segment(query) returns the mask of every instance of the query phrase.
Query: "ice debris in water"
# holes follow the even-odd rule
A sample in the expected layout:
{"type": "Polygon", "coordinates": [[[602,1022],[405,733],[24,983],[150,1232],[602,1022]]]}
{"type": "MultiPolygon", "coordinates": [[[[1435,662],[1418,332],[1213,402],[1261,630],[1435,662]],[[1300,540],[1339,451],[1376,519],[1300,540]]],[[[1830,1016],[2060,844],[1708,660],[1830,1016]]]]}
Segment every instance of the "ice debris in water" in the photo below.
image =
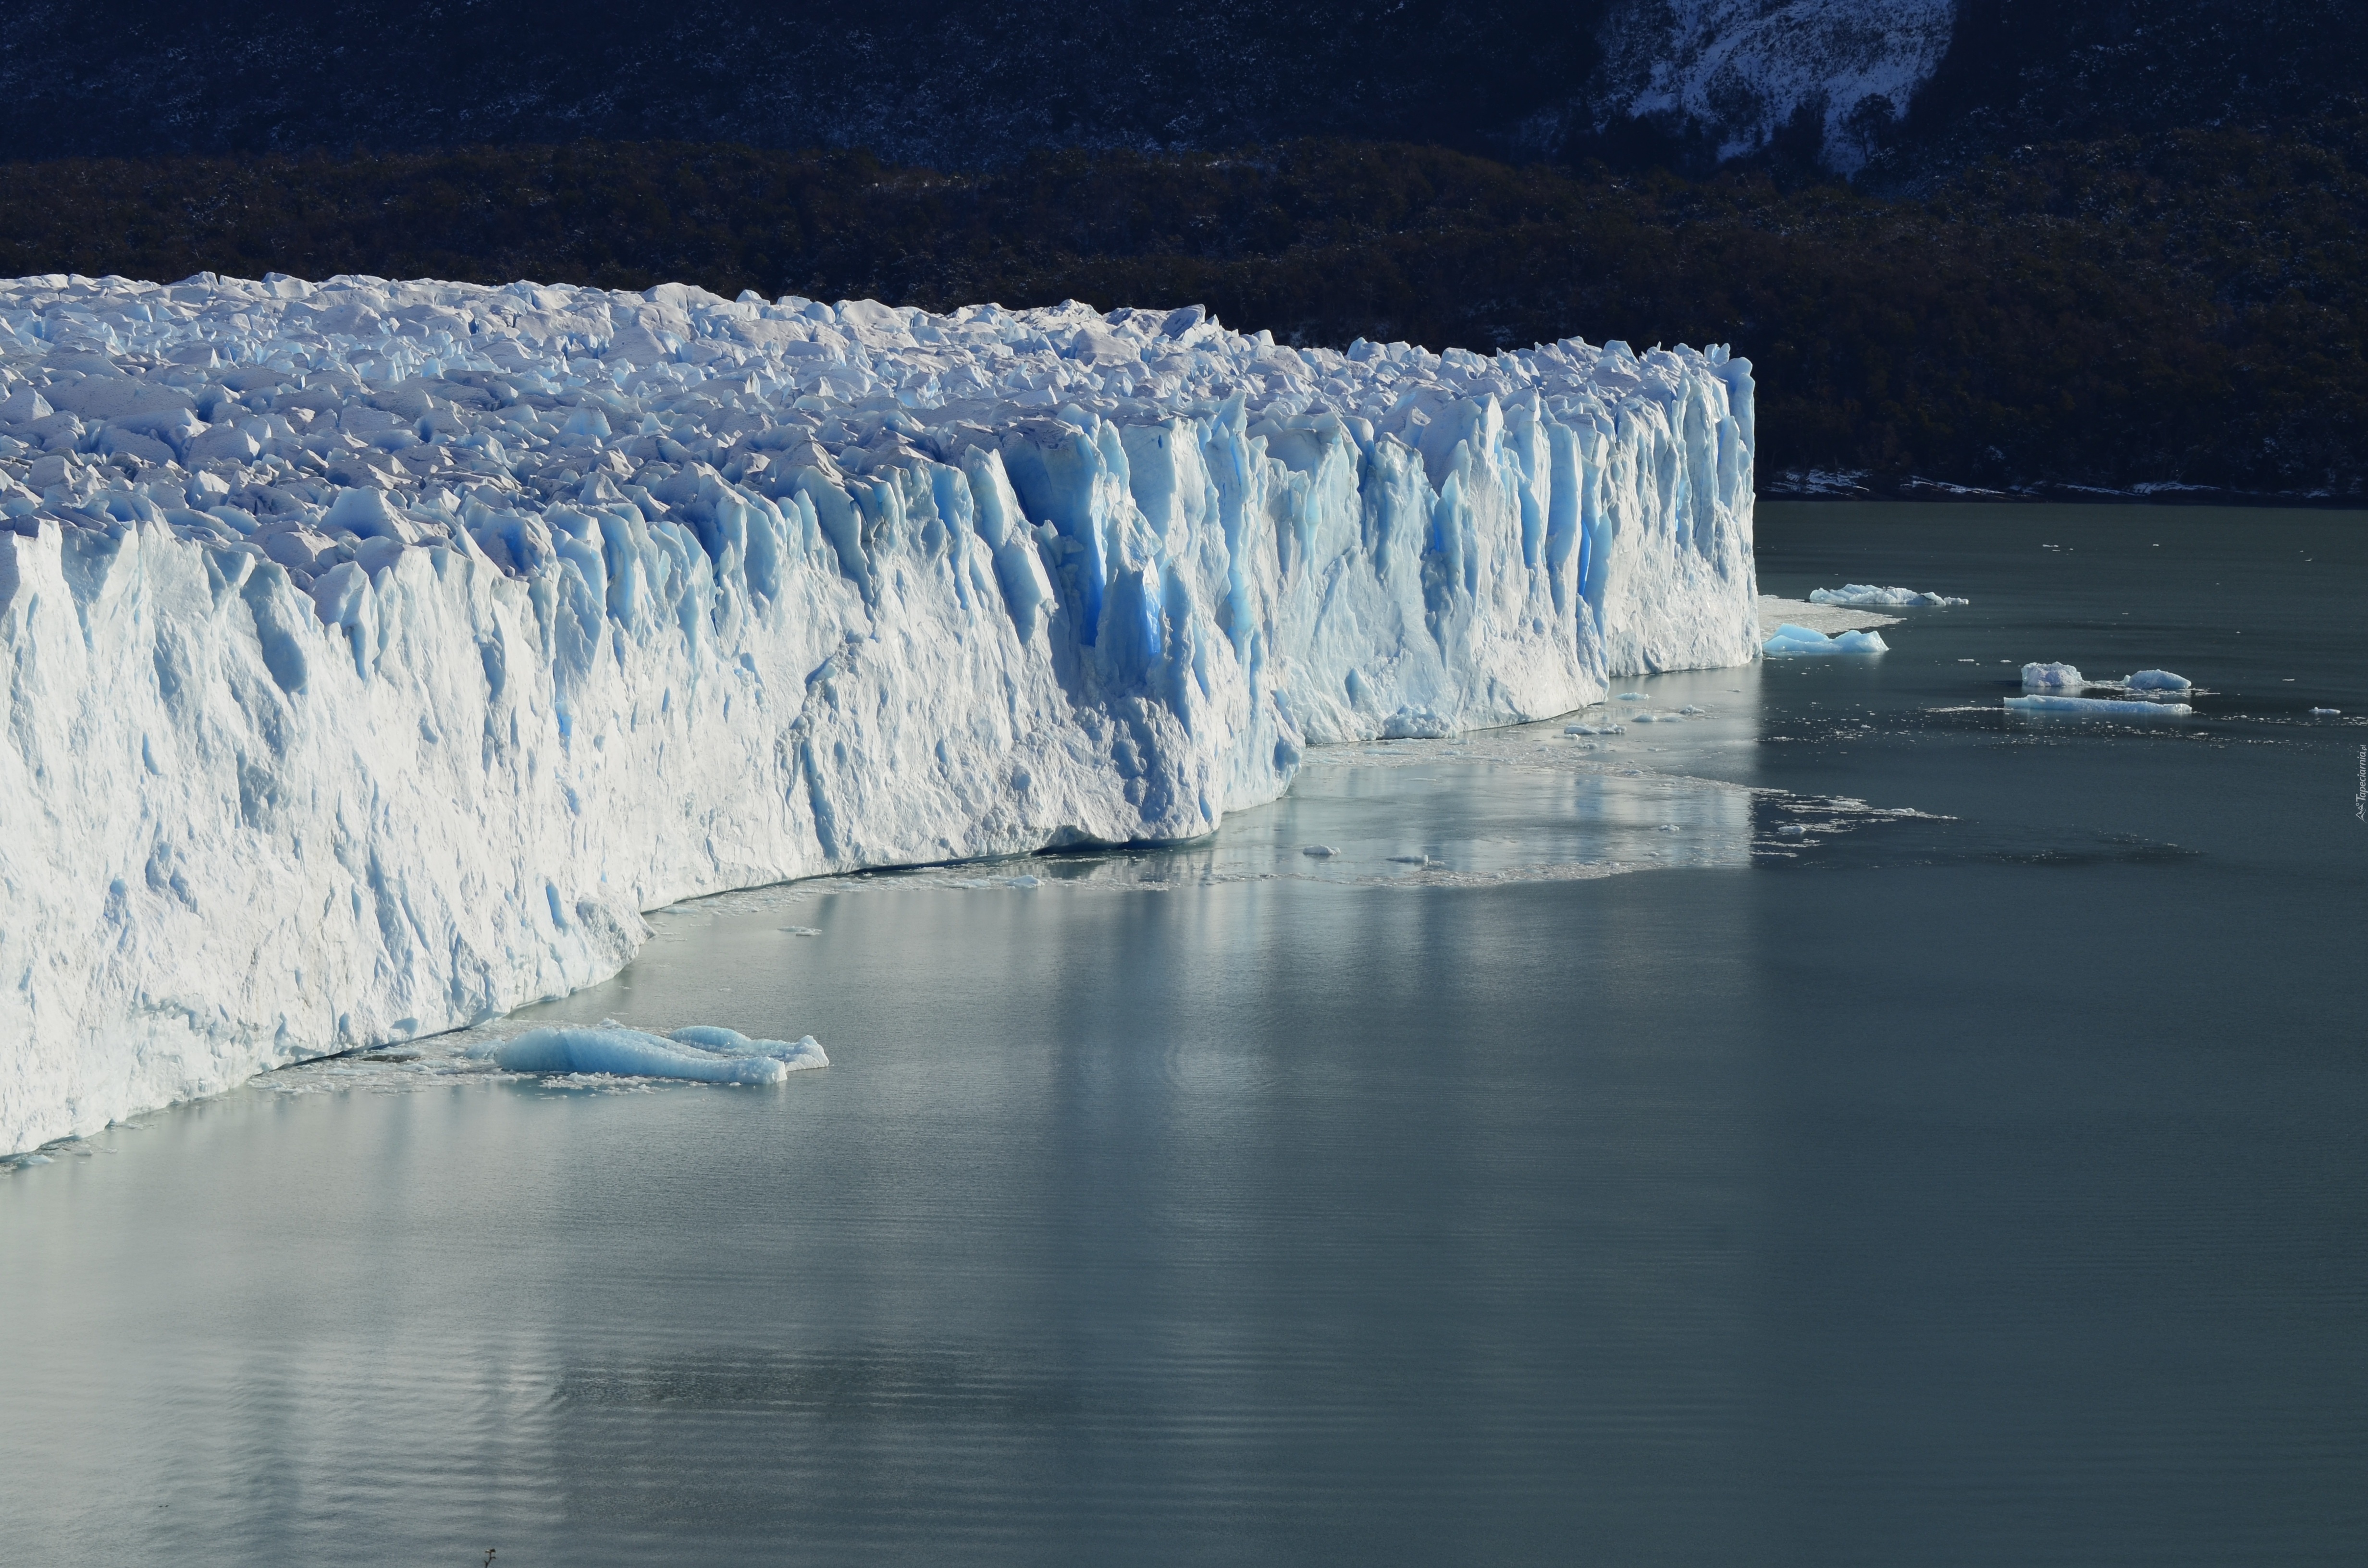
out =
{"type": "Polygon", "coordinates": [[[793,1042],[755,1040],[728,1028],[702,1026],[680,1029],[666,1038],[620,1026],[610,1020],[598,1027],[564,1026],[535,1028],[511,1038],[472,1046],[467,1055],[491,1061],[507,1071],[537,1074],[574,1074],[668,1078],[726,1084],[768,1084],[780,1082],[791,1071],[828,1066],[823,1048],[810,1035],[793,1042]]]}
{"type": "Polygon", "coordinates": [[[1968,606],[1970,599],[1898,587],[1883,587],[1871,585],[1850,584],[1839,590],[1819,588],[1811,592],[1808,601],[1814,604],[1872,609],[1919,607],[1968,606]]]}
{"type": "Polygon", "coordinates": [[[1889,650],[1879,633],[1871,631],[1841,632],[1831,637],[1814,630],[1788,622],[1782,625],[1763,645],[1763,653],[1772,657],[1836,655],[1840,654],[1880,654],[1889,650]]]}
{"type": "Polygon", "coordinates": [[[0,973],[39,980],[0,988],[0,1149],[32,1146],[293,1060],[467,1024],[613,974],[647,936],[641,912],[693,895],[866,867],[1008,857],[1063,844],[1192,839],[1287,789],[1309,744],[1530,722],[1583,708],[1631,674],[1749,662],[1755,642],[1751,371],[1725,352],[1559,342],[1486,356],[1398,344],[1300,349],[1180,310],[917,308],[654,290],[198,276],[175,285],[51,274],[0,281],[0,781],[10,824],[40,824],[0,846],[0,973]]]}
{"type": "Polygon", "coordinates": [[[2136,672],[2128,676],[2123,684],[2131,690],[2186,691],[2192,689],[2192,683],[2185,677],[2165,670],[2150,669],[2136,672]]]}
{"type": "Polygon", "coordinates": [[[2330,707],[2313,707],[2309,711],[2312,716],[2340,716],[2341,710],[2330,707]]]}
{"type": "Polygon", "coordinates": [[[2193,712],[2189,704],[2150,700],[2095,699],[2042,694],[2003,699],[2006,708],[2015,712],[2096,716],[2182,716],[2193,712]]]}
{"type": "Polygon", "coordinates": [[[1321,844],[1304,846],[1302,852],[1304,856],[1319,858],[1326,858],[1338,856],[1338,850],[1334,846],[1321,844]]]}
{"type": "Polygon", "coordinates": [[[2071,665],[2060,663],[2027,663],[2021,668],[2021,684],[2026,690],[2064,690],[2078,691],[2088,684],[2079,670],[2071,665]]]}

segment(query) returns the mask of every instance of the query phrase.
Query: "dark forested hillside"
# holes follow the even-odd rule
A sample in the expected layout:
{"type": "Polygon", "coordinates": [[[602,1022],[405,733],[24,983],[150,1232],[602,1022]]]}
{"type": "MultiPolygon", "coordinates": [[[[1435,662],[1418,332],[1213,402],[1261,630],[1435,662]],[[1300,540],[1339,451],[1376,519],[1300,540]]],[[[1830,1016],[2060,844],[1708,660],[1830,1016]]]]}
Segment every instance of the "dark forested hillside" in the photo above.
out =
{"type": "Polygon", "coordinates": [[[1415,142],[1500,156],[1705,170],[1721,155],[1848,169],[1873,149],[1879,181],[1913,182],[2027,143],[2305,117],[2354,92],[2368,51],[2368,6],[2360,0],[683,0],[660,7],[598,0],[219,1],[183,10],[138,0],[10,0],[0,17],[0,155],[20,159],[607,141],[687,140],[779,148],[864,148],[885,159],[961,169],[990,168],[1042,147],[1217,150],[1314,136],[1415,142]],[[1836,143],[1826,119],[1861,108],[1865,122],[1836,143]],[[1760,133],[1789,119],[1799,123],[1769,144],[1760,133]]]}
{"type": "Polygon", "coordinates": [[[1606,0],[1346,0],[1321,6],[1255,0],[916,0],[892,6],[845,0],[681,0],[657,7],[603,0],[218,1],[192,13],[136,0],[12,0],[0,25],[0,147],[13,156],[284,151],[355,145],[398,149],[577,139],[725,141],[763,147],[864,147],[883,157],[970,168],[1004,161],[1032,146],[1225,146],[1318,133],[1479,146],[1577,88],[1592,71],[1606,0]]]}
{"type": "Polygon", "coordinates": [[[984,175],[884,167],[862,153],[772,153],[727,145],[589,144],[342,158],[94,161],[0,165],[0,273],[66,270],[175,278],[200,270],[584,281],[632,289],[679,278],[729,295],[745,289],[946,307],[968,301],[1207,304],[1229,324],[1304,344],[1399,337],[1482,349],[1560,337],[1734,343],[1761,371],[1763,471],[1863,470],[1877,487],[1920,478],[1984,486],[2185,484],[2246,492],[2361,494],[2368,479],[2368,112],[2276,131],[2226,131],[2048,146],[1981,165],[1918,199],[1882,202],[1834,183],[1786,189],[1760,173],[1700,179],[1507,165],[1431,148],[1312,141],[1240,155],[1047,153],[984,175]]]}

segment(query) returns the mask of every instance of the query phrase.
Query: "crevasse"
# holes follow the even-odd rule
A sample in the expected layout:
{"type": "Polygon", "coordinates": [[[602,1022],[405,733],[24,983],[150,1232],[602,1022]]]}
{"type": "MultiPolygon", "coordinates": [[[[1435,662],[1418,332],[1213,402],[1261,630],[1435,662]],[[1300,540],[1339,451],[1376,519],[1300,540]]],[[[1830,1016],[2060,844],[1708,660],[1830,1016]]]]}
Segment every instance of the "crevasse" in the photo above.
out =
{"type": "Polygon", "coordinates": [[[856,868],[1006,855],[1082,842],[1191,838],[1287,788],[1304,745],[1536,720],[1588,704],[1619,675],[1748,661],[1755,643],[1749,365],[1725,354],[1564,343],[1486,358],[1393,345],[1298,351],[1183,312],[917,310],[700,293],[201,277],[174,287],[50,275],[0,284],[0,1149],[22,1149],[309,1056],[461,1026],[612,974],[643,938],[641,913],[694,894],[856,868]]]}

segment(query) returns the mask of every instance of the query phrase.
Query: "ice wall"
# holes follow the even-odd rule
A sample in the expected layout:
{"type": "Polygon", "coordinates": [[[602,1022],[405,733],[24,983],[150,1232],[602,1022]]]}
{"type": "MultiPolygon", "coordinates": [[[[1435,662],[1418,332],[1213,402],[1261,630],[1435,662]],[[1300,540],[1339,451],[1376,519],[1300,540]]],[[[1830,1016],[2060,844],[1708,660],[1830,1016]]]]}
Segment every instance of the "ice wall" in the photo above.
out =
{"type": "Polygon", "coordinates": [[[636,950],[644,910],[702,892],[853,868],[1019,853],[1068,842],[1188,838],[1284,790],[1306,744],[1527,721],[1597,699],[1612,676],[1748,661],[1755,642],[1749,366],[1725,354],[1561,344],[1487,358],[1393,345],[1298,351],[1183,312],[916,310],[701,293],[201,277],[173,287],[51,275],[0,287],[0,1149],[23,1148],[310,1055],[454,1027],[603,979],[636,950]]]}

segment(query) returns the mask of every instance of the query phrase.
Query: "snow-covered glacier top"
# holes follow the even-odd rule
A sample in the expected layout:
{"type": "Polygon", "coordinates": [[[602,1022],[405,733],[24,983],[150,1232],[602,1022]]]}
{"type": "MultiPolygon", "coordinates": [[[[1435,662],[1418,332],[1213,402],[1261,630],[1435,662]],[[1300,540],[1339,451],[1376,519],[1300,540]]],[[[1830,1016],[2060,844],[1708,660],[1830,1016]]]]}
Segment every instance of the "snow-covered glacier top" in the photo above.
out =
{"type": "MultiPolygon", "coordinates": [[[[1674,399],[1688,366],[1720,366],[1726,357],[1566,342],[1487,357],[1398,344],[1300,349],[1226,330],[1200,309],[1098,312],[1078,302],[1017,312],[989,303],[942,314],[864,301],[724,300],[680,284],[632,294],[520,283],[500,288],[343,276],[318,285],[275,275],[257,283],[207,275],[171,286],[53,275],[0,282],[0,454],[16,515],[91,527],[90,493],[128,488],[151,496],[187,538],[251,542],[304,580],[359,556],[332,534],[416,544],[476,534],[470,509],[626,496],[708,464],[732,483],[777,495],[802,467],[863,474],[923,456],[943,462],[1037,420],[1075,428],[1231,415],[1275,431],[1338,428],[1363,446],[1387,436],[1421,453],[1438,479],[1463,430],[1447,414],[1455,403],[1490,397],[1609,431],[1622,403],[1674,399]],[[325,517],[346,490],[346,518],[395,520],[358,528],[325,517]]],[[[507,571],[530,571],[532,560],[493,555],[507,571]]]]}
{"type": "Polygon", "coordinates": [[[1542,719],[1599,699],[1616,675],[1752,658],[1751,374],[1725,353],[1565,342],[1486,357],[1395,345],[1297,350],[1183,310],[919,310],[702,292],[202,276],[174,285],[44,275],[0,281],[0,1149],[16,1148],[306,1056],[464,1024],[613,973],[643,938],[640,912],[694,894],[867,866],[1016,854],[1066,843],[1190,838],[1286,789],[1308,744],[1542,719]]]}

